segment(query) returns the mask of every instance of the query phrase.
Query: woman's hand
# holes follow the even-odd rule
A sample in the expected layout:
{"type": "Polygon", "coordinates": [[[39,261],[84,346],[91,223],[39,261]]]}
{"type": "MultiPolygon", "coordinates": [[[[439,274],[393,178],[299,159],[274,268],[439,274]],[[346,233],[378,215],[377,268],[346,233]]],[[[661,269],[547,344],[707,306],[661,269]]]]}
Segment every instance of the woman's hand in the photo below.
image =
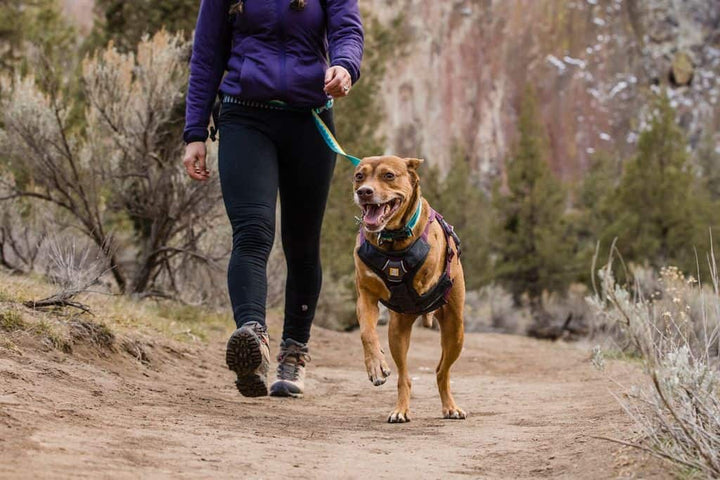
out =
{"type": "Polygon", "coordinates": [[[190,177],[195,180],[202,181],[208,180],[210,173],[206,166],[206,154],[207,154],[205,142],[197,141],[186,145],[183,162],[187,172],[190,177]]]}
{"type": "Polygon", "coordinates": [[[352,80],[350,74],[344,67],[338,66],[331,66],[326,72],[324,89],[325,93],[335,98],[347,96],[352,86],[352,80]]]}

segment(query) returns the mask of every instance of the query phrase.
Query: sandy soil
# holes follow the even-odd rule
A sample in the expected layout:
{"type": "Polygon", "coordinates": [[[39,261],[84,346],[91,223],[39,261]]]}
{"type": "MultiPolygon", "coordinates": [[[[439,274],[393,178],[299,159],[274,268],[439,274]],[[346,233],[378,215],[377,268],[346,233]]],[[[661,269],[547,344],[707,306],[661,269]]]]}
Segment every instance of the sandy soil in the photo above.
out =
{"type": "MultiPolygon", "coordinates": [[[[453,386],[457,402],[471,414],[466,421],[442,420],[433,371],[439,355],[439,333],[416,328],[409,357],[414,383],[411,424],[385,424],[395,398],[394,375],[384,387],[372,387],[365,374],[358,334],[314,330],[307,396],[303,399],[245,399],[235,391],[232,373],[225,369],[222,338],[203,345],[186,345],[154,339],[147,348],[152,362],[146,366],[124,354],[75,349],[73,355],[27,349],[19,353],[0,353],[0,478],[228,478],[393,478],[667,478],[663,465],[634,451],[591,437],[597,435],[631,439],[632,426],[611,394],[619,388],[591,366],[588,352],[576,345],[547,343],[520,337],[486,334],[468,334],[464,353],[454,369],[453,386]]],[[[610,361],[608,376],[623,383],[639,378],[636,365],[610,361]]]]}

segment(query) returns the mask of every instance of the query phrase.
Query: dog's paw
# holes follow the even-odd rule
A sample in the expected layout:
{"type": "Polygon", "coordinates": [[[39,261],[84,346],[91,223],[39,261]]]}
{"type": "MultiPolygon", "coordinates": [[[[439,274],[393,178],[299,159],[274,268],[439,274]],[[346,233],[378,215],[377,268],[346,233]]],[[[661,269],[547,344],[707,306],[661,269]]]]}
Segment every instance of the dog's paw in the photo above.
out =
{"type": "Polygon", "coordinates": [[[410,422],[409,410],[405,409],[396,409],[391,412],[388,418],[388,423],[405,423],[410,422]]]}
{"type": "Polygon", "coordinates": [[[366,366],[369,380],[372,382],[374,386],[379,386],[384,384],[391,372],[384,358],[380,357],[381,358],[372,358],[366,360],[366,366]]]}
{"type": "Polygon", "coordinates": [[[450,407],[452,408],[443,409],[443,418],[448,419],[467,419],[467,413],[458,407],[450,407]]]}

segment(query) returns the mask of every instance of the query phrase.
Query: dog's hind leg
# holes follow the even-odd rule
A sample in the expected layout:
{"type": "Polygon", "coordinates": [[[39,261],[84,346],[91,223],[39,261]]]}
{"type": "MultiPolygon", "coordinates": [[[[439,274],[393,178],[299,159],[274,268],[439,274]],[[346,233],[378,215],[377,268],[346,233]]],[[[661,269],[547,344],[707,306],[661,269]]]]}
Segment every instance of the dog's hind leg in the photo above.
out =
{"type": "Polygon", "coordinates": [[[423,327],[428,329],[432,329],[434,325],[434,318],[432,313],[429,313],[422,316],[422,321],[423,327]]]}
{"type": "Polygon", "coordinates": [[[391,412],[388,418],[388,423],[404,423],[410,421],[409,412],[409,406],[411,387],[411,380],[408,372],[407,363],[407,354],[409,347],[413,324],[416,318],[414,315],[401,315],[391,311],[388,333],[388,340],[392,356],[397,368],[398,376],[398,396],[395,409],[391,412]]]}
{"type": "Polygon", "coordinates": [[[441,335],[442,355],[436,370],[438,389],[441,397],[443,417],[449,419],[466,419],[466,413],[455,404],[450,387],[450,369],[461,353],[464,339],[464,333],[462,315],[462,304],[458,305],[454,301],[439,309],[437,317],[439,323],[441,335]]]}

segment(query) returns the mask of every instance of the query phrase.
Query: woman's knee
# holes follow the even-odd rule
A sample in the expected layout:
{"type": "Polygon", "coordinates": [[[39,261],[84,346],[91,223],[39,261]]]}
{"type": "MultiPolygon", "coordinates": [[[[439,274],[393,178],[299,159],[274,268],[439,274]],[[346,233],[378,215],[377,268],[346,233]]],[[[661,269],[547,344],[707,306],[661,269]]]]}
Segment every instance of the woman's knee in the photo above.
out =
{"type": "Polygon", "coordinates": [[[273,215],[261,214],[246,214],[231,218],[231,222],[233,233],[233,253],[247,253],[259,255],[266,257],[268,256],[272,248],[275,232],[275,221],[273,215]]]}

